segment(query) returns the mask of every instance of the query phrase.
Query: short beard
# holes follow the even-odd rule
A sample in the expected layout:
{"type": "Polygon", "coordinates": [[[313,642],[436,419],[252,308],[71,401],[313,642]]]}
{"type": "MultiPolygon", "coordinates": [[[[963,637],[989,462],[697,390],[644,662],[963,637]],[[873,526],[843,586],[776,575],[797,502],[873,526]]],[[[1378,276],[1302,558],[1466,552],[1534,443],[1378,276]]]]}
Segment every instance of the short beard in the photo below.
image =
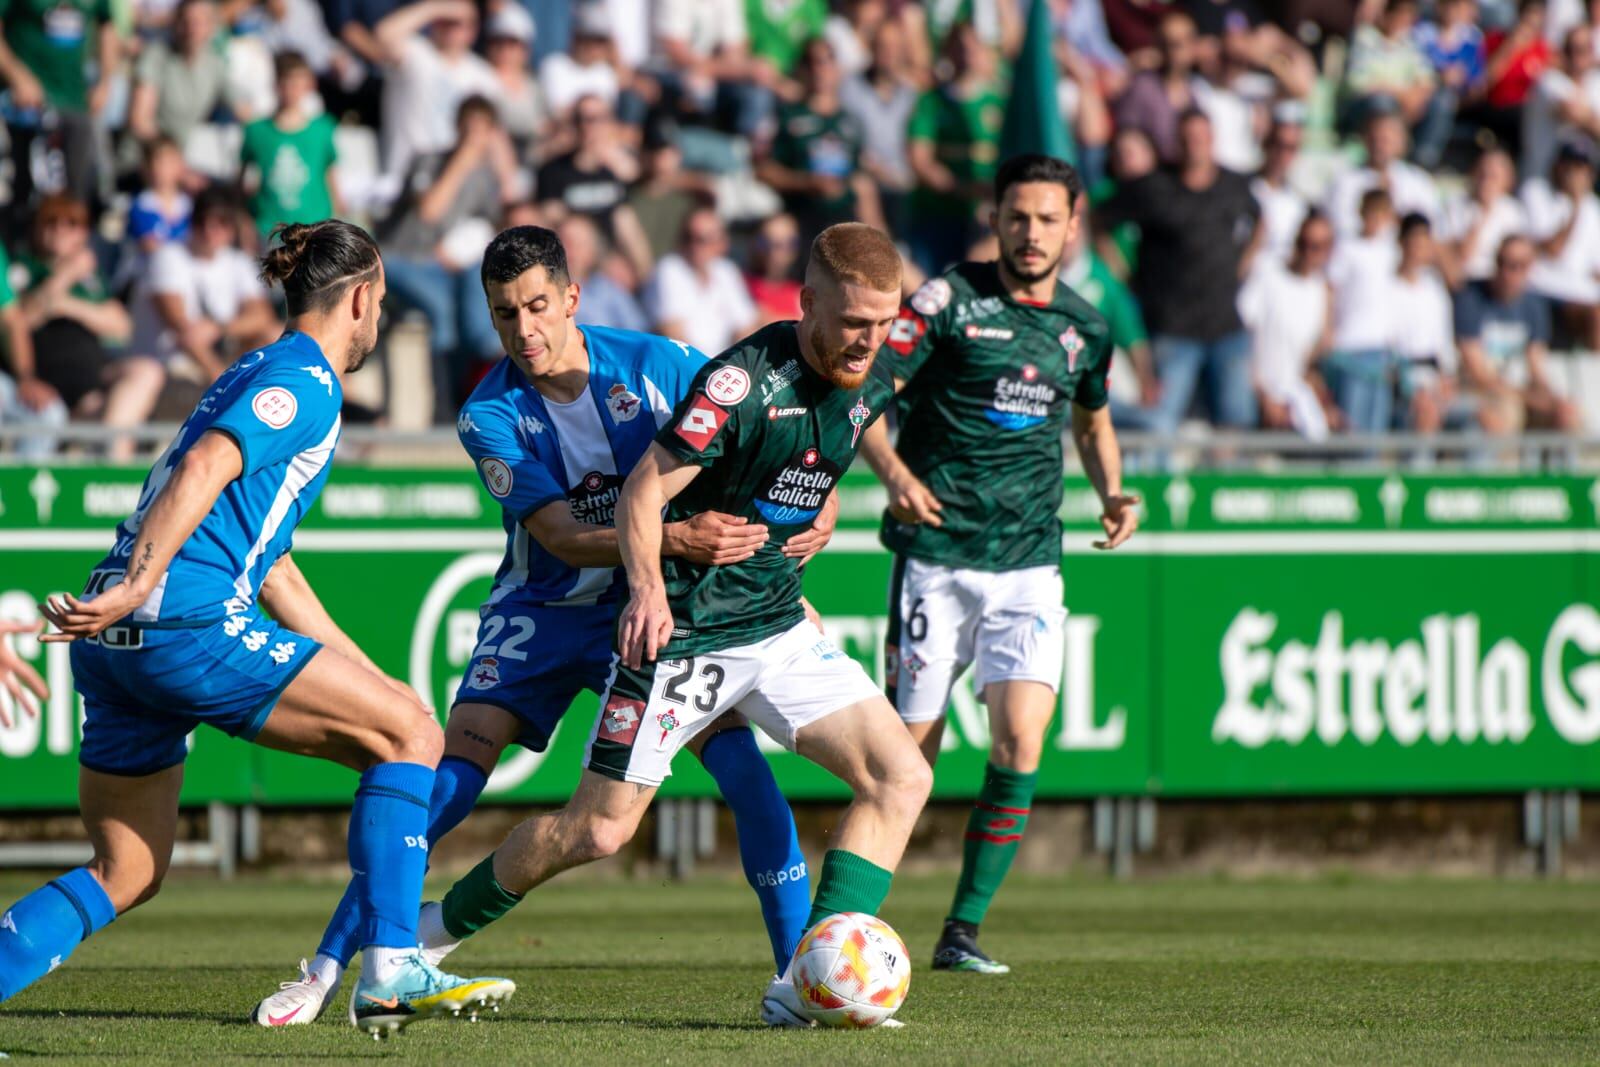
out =
{"type": "Polygon", "coordinates": [[[347,355],[346,373],[351,373],[360,369],[377,346],[377,330],[373,330],[372,336],[353,339],[347,355]]]}
{"type": "Polygon", "coordinates": [[[865,371],[858,374],[846,371],[843,366],[843,353],[828,350],[821,339],[821,326],[814,326],[810,335],[811,348],[821,366],[822,376],[833,386],[842,391],[851,391],[862,385],[870,373],[871,365],[865,371]]]}
{"type": "Polygon", "coordinates": [[[1002,250],[1002,257],[1006,270],[1017,280],[1026,283],[1034,283],[1056,275],[1060,269],[1062,259],[1060,255],[1043,267],[1036,271],[1026,271],[1008,254],[1002,250]]]}

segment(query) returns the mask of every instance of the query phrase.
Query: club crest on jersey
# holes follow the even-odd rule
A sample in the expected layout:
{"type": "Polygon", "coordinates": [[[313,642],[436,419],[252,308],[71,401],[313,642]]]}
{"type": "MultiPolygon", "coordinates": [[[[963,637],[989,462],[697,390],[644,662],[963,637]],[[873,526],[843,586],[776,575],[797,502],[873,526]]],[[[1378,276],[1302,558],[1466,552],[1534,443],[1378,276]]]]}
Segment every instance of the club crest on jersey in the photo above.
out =
{"type": "Polygon", "coordinates": [[[487,489],[496,499],[504,499],[510,492],[513,486],[513,474],[508,464],[497,458],[489,457],[480,462],[480,471],[487,489]]]}
{"type": "Polygon", "coordinates": [[[946,279],[937,277],[928,280],[913,294],[910,300],[911,307],[924,316],[932,316],[937,314],[950,304],[953,294],[952,287],[946,279]]]}
{"type": "Polygon", "coordinates": [[[916,687],[918,675],[928,664],[914,651],[902,657],[900,663],[902,676],[909,679],[909,687],[914,689],[916,687]]]}
{"type": "Polygon", "coordinates": [[[748,373],[740,367],[732,366],[724,366],[713,372],[707,380],[704,393],[714,402],[725,407],[736,405],[749,394],[751,382],[748,373]]]}
{"type": "Polygon", "coordinates": [[[637,417],[641,408],[640,398],[620,382],[612,386],[608,392],[606,404],[614,422],[619,424],[630,421],[637,417]]]}
{"type": "Polygon", "coordinates": [[[1059,341],[1067,355],[1068,367],[1069,371],[1074,370],[1077,357],[1085,347],[1085,343],[1074,326],[1070,326],[1058,336],[1059,341]]]}
{"type": "Polygon", "coordinates": [[[634,741],[645,710],[645,702],[627,699],[619,696],[612,696],[606,704],[601,721],[601,730],[608,739],[621,744],[630,745],[634,741]]]}
{"type": "Polygon", "coordinates": [[[853,429],[851,448],[855,447],[864,426],[871,415],[871,410],[860,397],[848,413],[848,417],[853,429]]]}
{"type": "Polygon", "coordinates": [[[297,400],[290,391],[281,387],[272,387],[263,390],[256,394],[252,401],[252,410],[259,420],[274,430],[283,429],[293,421],[297,412],[297,400]]]}
{"type": "Polygon", "coordinates": [[[661,728],[660,744],[664,744],[669,734],[679,726],[680,722],[671,710],[660,713],[656,718],[657,723],[661,728]]]}
{"type": "Polygon", "coordinates": [[[711,402],[702,395],[696,395],[675,430],[678,436],[697,451],[703,451],[716,436],[729,417],[729,412],[711,402]]]}
{"type": "Polygon", "coordinates": [[[500,676],[498,668],[498,660],[493,657],[483,657],[469,670],[468,687],[477,690],[484,690],[496,687],[500,684],[500,676]]]}

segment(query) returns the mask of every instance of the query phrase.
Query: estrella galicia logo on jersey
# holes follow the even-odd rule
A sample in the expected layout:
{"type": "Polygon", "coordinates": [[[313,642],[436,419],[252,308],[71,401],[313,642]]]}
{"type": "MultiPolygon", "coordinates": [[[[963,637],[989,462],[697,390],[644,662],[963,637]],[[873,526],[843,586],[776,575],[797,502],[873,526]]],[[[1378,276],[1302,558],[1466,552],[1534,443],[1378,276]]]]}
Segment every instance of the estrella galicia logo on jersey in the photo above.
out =
{"type": "Polygon", "coordinates": [[[901,356],[909,356],[923,336],[926,331],[926,324],[922,317],[911,307],[902,307],[888,332],[887,341],[888,346],[901,356]]]}
{"type": "Polygon", "coordinates": [[[1084,341],[1074,326],[1069,326],[1058,338],[1067,356],[1068,366],[1069,371],[1074,370],[1077,357],[1085,347],[1084,341]]]}
{"type": "Polygon", "coordinates": [[[704,395],[696,394],[675,430],[676,434],[697,451],[703,451],[715,437],[729,417],[729,413],[724,409],[712,403],[704,395]]]}
{"type": "Polygon", "coordinates": [[[871,415],[871,411],[862,398],[858,398],[855,404],[848,413],[848,418],[853,427],[852,448],[858,443],[860,435],[864,426],[871,415]]]}
{"type": "Polygon", "coordinates": [[[1058,396],[1056,388],[1048,382],[1039,380],[1037,369],[1030,364],[1023,367],[1017,377],[1002,376],[995,381],[993,405],[984,411],[985,418],[1001,428],[1008,430],[1024,430],[1041,424],[1047,419],[1058,396]]]}
{"type": "Polygon", "coordinates": [[[513,486],[513,476],[510,466],[498,458],[489,457],[482,460],[479,465],[486,488],[496,499],[504,499],[510,492],[513,486]]]}
{"type": "Polygon", "coordinates": [[[624,478],[618,475],[609,475],[596,471],[589,471],[578,485],[568,490],[567,497],[572,516],[579,522],[599,526],[614,526],[614,512],[624,478]]]}
{"type": "Polygon", "coordinates": [[[498,659],[494,657],[483,657],[473,664],[469,670],[467,685],[471,688],[477,690],[485,690],[493,688],[500,684],[500,677],[498,667],[498,659]]]}
{"type": "Polygon", "coordinates": [[[625,745],[631,745],[636,737],[646,706],[643,701],[628,699],[620,696],[612,695],[605,705],[601,721],[601,730],[607,739],[625,745]]]}
{"type": "Polygon", "coordinates": [[[751,383],[748,373],[742,368],[735,366],[723,366],[712,373],[706,381],[705,394],[714,402],[725,407],[730,407],[739,403],[749,394],[751,383]]]}
{"type": "Polygon", "coordinates": [[[638,416],[641,406],[640,398],[621,383],[616,383],[609,389],[606,401],[607,407],[614,422],[619,424],[631,421],[638,416]]]}
{"type": "Polygon", "coordinates": [[[297,412],[297,401],[293,393],[283,387],[271,387],[258,392],[252,400],[252,410],[259,420],[274,430],[283,429],[293,421],[297,412]]]}
{"type": "Polygon", "coordinates": [[[767,522],[777,525],[799,525],[809,523],[815,519],[840,476],[840,467],[825,459],[815,447],[807,449],[797,460],[780,468],[767,478],[765,485],[755,494],[754,505],[758,512],[767,522]]]}

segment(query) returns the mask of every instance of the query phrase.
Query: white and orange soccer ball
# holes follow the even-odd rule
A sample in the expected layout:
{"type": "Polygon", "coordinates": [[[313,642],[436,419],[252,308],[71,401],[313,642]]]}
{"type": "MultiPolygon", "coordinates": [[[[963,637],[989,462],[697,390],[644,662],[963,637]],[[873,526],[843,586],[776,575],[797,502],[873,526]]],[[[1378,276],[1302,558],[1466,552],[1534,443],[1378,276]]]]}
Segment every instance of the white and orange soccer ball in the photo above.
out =
{"type": "Polygon", "coordinates": [[[902,939],[889,925],[877,917],[862,913],[838,913],[821,920],[803,936],[796,950],[791,971],[794,986],[808,1014],[821,1025],[835,1028],[860,1029],[875,1027],[892,1017],[906,999],[911,978],[909,957],[902,939]]]}

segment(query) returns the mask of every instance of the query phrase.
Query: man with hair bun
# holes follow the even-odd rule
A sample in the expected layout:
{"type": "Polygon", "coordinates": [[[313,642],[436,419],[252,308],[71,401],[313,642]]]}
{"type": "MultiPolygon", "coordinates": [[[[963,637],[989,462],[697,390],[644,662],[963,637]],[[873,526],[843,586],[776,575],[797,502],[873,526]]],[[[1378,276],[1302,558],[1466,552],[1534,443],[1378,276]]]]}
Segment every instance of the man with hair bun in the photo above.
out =
{"type": "Polygon", "coordinates": [[[1077,171],[1061,160],[1033,154],[1012,157],[998,168],[990,223],[999,240],[999,262],[963,263],[925,283],[901,310],[880,360],[901,387],[897,449],[881,423],[866,433],[861,452],[889,491],[881,538],[894,555],[885,651],[888,694],[931,766],[938,758],[951,687],[969,665],[976,665],[974,688],[989,710],[992,744],[988,766],[967,826],[962,873],[933,961],[934,968],[993,974],[1010,970],[977,948],[977,931],[1025,833],[1044,740],[1062,677],[1065,614],[1060,569],[1063,435],[1069,430],[1086,474],[1102,503],[1106,538],[1095,547],[1112,550],[1134,534],[1138,499],[1125,494],[1105,384],[1113,350],[1105,319],[1059,279],[1062,254],[1080,222],[1073,210],[1083,190],[1077,171]]]}
{"type": "Polygon", "coordinates": [[[95,858],[20,900],[0,920],[0,1002],[59,966],[82,940],[157,893],[173,852],[187,735],[202,723],[266,747],[324,757],[362,773],[350,820],[349,857],[356,876],[365,967],[349,1007],[352,1024],[378,1038],[418,1019],[500,1003],[516,988],[500,978],[466,980],[442,973],[418,953],[416,925],[427,855],[427,808],[442,747],[441,731],[414,691],[384,674],[331,619],[288,553],[294,529],[320,495],[339,436],[343,380],[373,351],[386,283],[377,247],[365,232],[344,222],[282,226],[262,268],[263,279],[283,284],[290,320],[279,340],[238,360],[212,385],[147,477],[134,512],[118,526],[112,551],[92,570],[82,596],[52,597],[40,610],[57,629],[41,640],[71,643],[71,668],[84,708],[79,805],[95,858]]]}
{"type": "MultiPolygon", "coordinates": [[[[802,553],[788,551],[822,512],[867,429],[893,398],[893,380],[877,358],[898,309],[902,278],[899,254],[884,233],[850,222],[828,228],[813,243],[799,319],[765,326],[702,366],[622,487],[613,535],[626,572],[612,660],[579,787],[565,809],[524,821],[480,867],[453,887],[442,906],[453,932],[437,938],[424,922],[424,946],[439,956],[510,909],[522,895],[560,872],[614,853],[631,839],[678,751],[721,724],[735,707],[787,747],[843,779],[855,796],[831,838],[805,927],[838,912],[877,913],[931,786],[931,770],[869,675],[822,634],[801,597],[802,553]],[[767,536],[754,553],[720,566],[669,554],[673,527],[713,512],[765,527],[767,536]]],[[[762,997],[761,1017],[773,1026],[811,1026],[785,967],[762,997]]]]}

